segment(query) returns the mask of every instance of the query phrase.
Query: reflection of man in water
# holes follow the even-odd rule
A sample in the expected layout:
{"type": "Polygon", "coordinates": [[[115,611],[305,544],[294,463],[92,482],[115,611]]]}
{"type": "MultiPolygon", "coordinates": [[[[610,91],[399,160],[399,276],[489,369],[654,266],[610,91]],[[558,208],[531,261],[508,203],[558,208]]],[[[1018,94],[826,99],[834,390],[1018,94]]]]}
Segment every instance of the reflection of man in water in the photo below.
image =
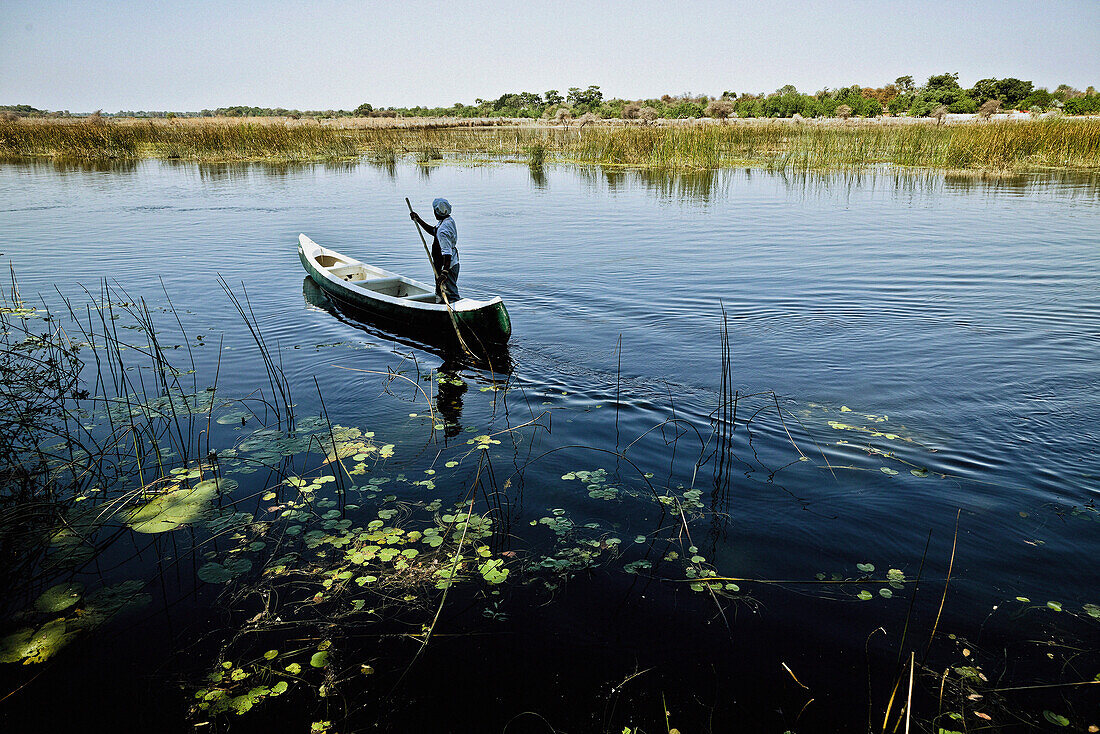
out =
{"type": "Polygon", "coordinates": [[[443,418],[444,426],[444,435],[449,438],[458,435],[462,430],[459,424],[463,407],[462,397],[468,388],[467,383],[459,375],[456,363],[446,362],[437,369],[438,386],[436,406],[443,418]]]}
{"type": "Polygon", "coordinates": [[[441,290],[445,293],[448,301],[452,302],[460,298],[457,287],[457,280],[459,272],[459,255],[457,245],[457,229],[454,219],[450,216],[451,206],[446,199],[436,198],[433,202],[433,212],[439,223],[435,226],[430,225],[414,212],[410,212],[411,219],[433,236],[432,257],[434,268],[439,277],[436,286],[436,303],[442,303],[441,290]]]}

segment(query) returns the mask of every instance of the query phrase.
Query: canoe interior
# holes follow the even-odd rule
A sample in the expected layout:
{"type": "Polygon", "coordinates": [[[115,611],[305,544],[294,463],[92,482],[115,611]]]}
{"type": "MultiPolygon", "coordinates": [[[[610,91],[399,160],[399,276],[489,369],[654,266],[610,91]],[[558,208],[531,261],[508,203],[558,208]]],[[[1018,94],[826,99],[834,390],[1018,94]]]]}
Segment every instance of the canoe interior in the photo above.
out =
{"type": "Polygon", "coordinates": [[[384,275],[379,269],[360,263],[350,263],[336,256],[326,254],[316,257],[317,264],[331,275],[354,286],[383,295],[421,302],[434,302],[435,295],[433,291],[403,276],[384,275]]]}

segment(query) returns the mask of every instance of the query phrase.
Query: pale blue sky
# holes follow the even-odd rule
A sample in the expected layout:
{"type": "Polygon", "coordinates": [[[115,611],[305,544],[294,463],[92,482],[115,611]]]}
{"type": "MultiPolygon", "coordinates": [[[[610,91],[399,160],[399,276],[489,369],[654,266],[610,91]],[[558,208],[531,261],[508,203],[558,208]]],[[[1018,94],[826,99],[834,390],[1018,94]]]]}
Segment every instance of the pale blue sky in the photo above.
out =
{"type": "Polygon", "coordinates": [[[1100,3],[1095,0],[946,0],[798,2],[785,0],[522,2],[398,2],[142,0],[104,1],[0,0],[0,103],[79,111],[101,109],[193,110],[238,104],[306,109],[353,108],[366,100],[375,105],[449,105],[513,91],[536,91],[600,84],[606,95],[635,98],[687,92],[771,91],[788,82],[805,91],[856,83],[879,86],[907,73],[921,82],[933,73],[958,72],[964,86],[984,77],[1016,76],[1053,89],[1059,83],[1100,86],[1100,3]]]}

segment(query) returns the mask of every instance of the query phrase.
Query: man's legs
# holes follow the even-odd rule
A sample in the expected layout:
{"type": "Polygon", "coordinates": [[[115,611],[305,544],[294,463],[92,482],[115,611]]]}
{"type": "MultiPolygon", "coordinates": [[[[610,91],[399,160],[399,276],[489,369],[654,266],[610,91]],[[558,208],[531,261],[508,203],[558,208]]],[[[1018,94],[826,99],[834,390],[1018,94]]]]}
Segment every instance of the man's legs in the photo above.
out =
{"type": "Polygon", "coordinates": [[[436,289],[438,297],[441,288],[445,291],[448,301],[452,302],[460,298],[457,285],[457,280],[460,267],[458,264],[454,264],[449,270],[446,275],[443,275],[436,289]]]}

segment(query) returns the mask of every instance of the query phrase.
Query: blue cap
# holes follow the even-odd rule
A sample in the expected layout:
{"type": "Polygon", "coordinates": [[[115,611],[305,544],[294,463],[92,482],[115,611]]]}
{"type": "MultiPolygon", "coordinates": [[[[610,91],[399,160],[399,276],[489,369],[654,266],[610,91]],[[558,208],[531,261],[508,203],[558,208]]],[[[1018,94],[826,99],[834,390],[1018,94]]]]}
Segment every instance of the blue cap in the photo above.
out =
{"type": "Polygon", "coordinates": [[[435,198],[432,204],[434,212],[438,215],[444,217],[451,213],[451,205],[445,198],[435,198]]]}

